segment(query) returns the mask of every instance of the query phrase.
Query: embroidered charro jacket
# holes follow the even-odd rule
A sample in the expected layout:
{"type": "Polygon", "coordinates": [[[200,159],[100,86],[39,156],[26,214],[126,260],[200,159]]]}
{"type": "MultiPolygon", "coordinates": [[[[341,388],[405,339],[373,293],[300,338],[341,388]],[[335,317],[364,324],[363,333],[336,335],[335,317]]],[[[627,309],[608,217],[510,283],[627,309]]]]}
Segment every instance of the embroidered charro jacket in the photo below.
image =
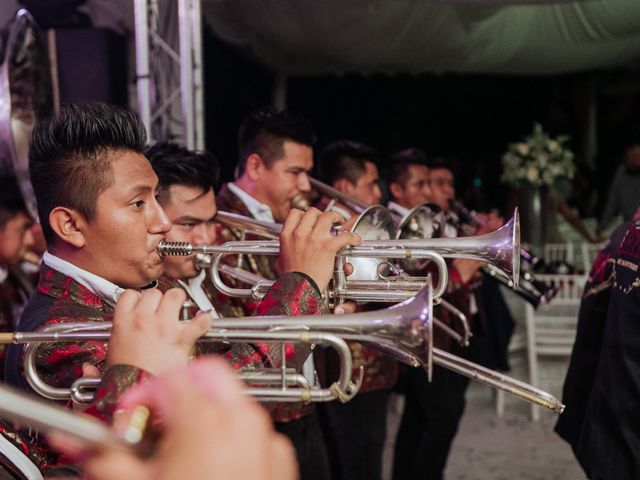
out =
{"type": "MultiPolygon", "coordinates": [[[[270,256],[260,255],[256,256],[252,255],[245,255],[244,258],[245,263],[243,268],[270,280],[275,280],[278,276],[275,267],[276,256],[270,256]]],[[[219,210],[238,214],[249,217],[253,216],[241,199],[236,196],[225,183],[216,197],[216,202],[219,210]]],[[[219,243],[240,239],[242,232],[225,227],[221,227],[217,230],[219,243]]],[[[249,236],[244,237],[248,240],[261,238],[249,236]]]]}
{"type": "MultiPolygon", "coordinates": [[[[287,313],[286,310],[304,312],[293,303],[282,293],[291,290],[295,299],[296,287],[281,285],[286,288],[276,288],[278,302],[258,302],[251,300],[230,299],[216,291],[214,295],[214,306],[231,303],[236,308],[242,308],[243,312],[239,315],[264,314],[265,305],[271,305],[272,315],[283,313],[290,315],[295,313],[287,313]],[[284,308],[284,312],[278,312],[279,308],[284,308]],[[285,302],[279,307],[280,301],[285,302]]],[[[264,256],[244,255],[242,268],[270,280],[275,280],[278,276],[275,267],[276,256],[264,256]]],[[[224,184],[215,199],[219,210],[252,217],[251,213],[243,202],[224,184]]],[[[271,417],[277,422],[289,421],[309,414],[312,410],[310,405],[286,403],[278,403],[271,417]]],[[[217,231],[217,242],[222,243],[229,241],[240,240],[242,232],[219,225],[217,231]]],[[[306,347],[297,346],[295,351],[297,359],[305,359],[310,352],[306,347]]],[[[233,266],[237,266],[238,258],[233,256],[226,256],[224,260],[233,266]]],[[[225,277],[229,285],[236,285],[233,280],[225,277]]],[[[318,303],[316,312],[325,307],[318,303]]],[[[257,238],[248,235],[244,238],[248,240],[257,238]]],[[[246,284],[236,286],[246,288],[246,284]]],[[[320,301],[319,295],[316,300],[320,301]]],[[[311,311],[306,313],[316,313],[311,311]]]]}
{"type": "MultiPolygon", "coordinates": [[[[307,276],[299,273],[288,273],[281,275],[267,294],[258,305],[255,311],[255,315],[284,315],[293,316],[323,313],[324,304],[317,288],[307,276]]],[[[223,353],[232,366],[239,368],[278,367],[282,365],[282,357],[280,344],[255,343],[257,344],[235,343],[224,351],[219,343],[199,343],[196,354],[223,353]]],[[[310,413],[313,408],[309,405],[294,403],[277,403],[268,405],[274,421],[285,422],[297,419],[310,413]]],[[[290,345],[286,345],[285,352],[287,365],[297,369],[301,368],[303,360],[290,345]]],[[[165,275],[159,279],[158,288],[165,291],[171,288],[180,288],[180,283],[165,275]]],[[[190,318],[198,312],[197,308],[194,304],[182,313],[186,318],[190,318]]],[[[209,291],[205,290],[217,311],[219,306],[215,297],[211,296],[209,291]]]]}
{"type": "MultiPolygon", "coordinates": [[[[323,313],[324,304],[317,288],[307,276],[297,273],[287,273],[281,275],[267,294],[258,305],[255,311],[255,315],[285,315],[292,316],[323,313]]],[[[280,344],[255,343],[257,344],[235,343],[224,351],[219,343],[199,343],[196,354],[223,353],[229,362],[236,368],[280,367],[282,363],[282,352],[280,344]]],[[[312,411],[312,406],[296,403],[276,403],[268,406],[274,420],[280,422],[291,421],[306,415],[312,411]]],[[[300,370],[304,359],[298,355],[291,345],[286,345],[285,352],[287,365],[300,370]]],[[[166,275],[159,279],[158,288],[165,291],[171,288],[180,287],[180,283],[166,275]]],[[[190,318],[197,313],[197,308],[194,304],[187,311],[183,312],[186,318],[190,318]]],[[[210,290],[205,290],[215,308],[219,311],[219,306],[216,297],[210,294],[210,290]]],[[[221,309],[218,313],[225,312],[221,309]]]]}
{"type": "MultiPolygon", "coordinates": [[[[359,392],[364,393],[377,390],[393,388],[398,378],[398,362],[379,350],[357,342],[348,342],[351,352],[353,363],[353,378],[357,379],[361,368],[363,372],[363,381],[359,392]]],[[[338,370],[337,356],[332,352],[326,352],[326,361],[320,353],[315,356],[319,363],[326,362],[326,381],[336,377],[338,370]]],[[[351,218],[347,220],[346,225],[348,229],[357,219],[358,215],[342,205],[338,204],[331,207],[343,216],[352,214],[351,218]]],[[[357,311],[364,311],[379,310],[388,306],[387,304],[377,303],[371,303],[365,306],[358,307],[357,311]]],[[[323,211],[328,207],[331,200],[325,196],[321,196],[316,203],[317,208],[323,211]]]]}
{"type": "Polygon", "coordinates": [[[624,225],[615,231],[607,245],[599,252],[586,283],[578,319],[577,334],[563,391],[563,402],[567,405],[557,424],[556,431],[571,444],[576,455],[589,478],[611,478],[627,480],[640,478],[640,430],[638,421],[640,397],[640,222],[632,222],[624,225]]]}
{"type": "MultiPolygon", "coordinates": [[[[113,316],[113,308],[107,304],[99,297],[71,278],[43,263],[36,291],[29,301],[20,321],[20,331],[35,331],[51,325],[76,322],[94,322],[111,321],[113,316]]],[[[87,361],[104,371],[106,352],[106,343],[92,340],[70,343],[43,344],[38,350],[36,357],[36,365],[44,381],[56,387],[68,387],[82,375],[82,364],[87,361]]],[[[14,385],[26,390],[30,390],[25,380],[23,370],[23,345],[13,345],[8,348],[5,372],[7,383],[14,385]]]]}

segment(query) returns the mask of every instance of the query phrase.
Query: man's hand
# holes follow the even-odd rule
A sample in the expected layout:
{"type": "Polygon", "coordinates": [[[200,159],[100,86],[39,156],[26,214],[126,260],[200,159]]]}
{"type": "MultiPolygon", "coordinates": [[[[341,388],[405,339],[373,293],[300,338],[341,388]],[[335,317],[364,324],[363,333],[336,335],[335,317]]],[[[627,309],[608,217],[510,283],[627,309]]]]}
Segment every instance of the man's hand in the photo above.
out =
{"type": "Polygon", "coordinates": [[[180,289],[171,289],[164,294],[152,288],[142,293],[132,290],[125,291],[120,297],[117,303],[114,316],[112,333],[108,348],[107,365],[127,364],[143,369],[154,375],[158,375],[170,370],[186,366],[195,343],[210,327],[212,317],[207,313],[200,313],[190,322],[179,322],[179,316],[182,306],[186,299],[186,294],[180,289]]]}
{"type": "Polygon", "coordinates": [[[112,450],[92,452],[85,466],[85,473],[89,479],[174,480],[214,478],[219,479],[240,479],[259,478],[265,480],[296,480],[298,473],[293,447],[285,437],[275,432],[267,413],[242,392],[240,383],[229,366],[222,359],[210,357],[192,363],[189,367],[150,381],[131,390],[123,397],[121,404],[125,409],[143,405],[159,416],[163,424],[162,436],[155,454],[143,460],[129,453],[112,450]]]}
{"type": "Polygon", "coordinates": [[[357,234],[349,232],[343,232],[336,236],[332,235],[331,230],[333,225],[342,221],[342,216],[335,212],[322,212],[312,207],[306,213],[295,209],[291,210],[284,224],[280,237],[280,253],[277,264],[278,269],[281,273],[297,271],[309,275],[316,283],[322,292],[326,289],[333,272],[336,253],[341,249],[350,245],[353,246],[362,244],[362,238],[357,234]]]}

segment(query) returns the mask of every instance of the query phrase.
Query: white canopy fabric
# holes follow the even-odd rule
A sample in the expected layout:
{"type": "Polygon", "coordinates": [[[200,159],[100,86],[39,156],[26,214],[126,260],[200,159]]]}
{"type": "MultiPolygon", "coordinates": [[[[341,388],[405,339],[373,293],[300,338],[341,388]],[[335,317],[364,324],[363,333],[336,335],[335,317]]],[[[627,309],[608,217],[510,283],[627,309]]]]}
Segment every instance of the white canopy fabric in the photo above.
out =
{"type": "Polygon", "coordinates": [[[292,75],[310,75],[347,72],[386,73],[454,72],[508,74],[555,74],[629,65],[640,61],[640,0],[523,1],[509,0],[263,0],[205,0],[205,16],[216,33],[225,40],[246,47],[263,62],[277,70],[292,75]]]}
{"type": "MultiPolygon", "coordinates": [[[[371,73],[402,73],[445,72],[535,75],[548,75],[633,65],[640,62],[640,0],[202,0],[205,18],[218,36],[249,51],[260,61],[276,70],[289,75],[311,75],[352,72],[371,73]]],[[[91,16],[95,25],[129,33],[133,31],[133,0],[88,0],[84,10],[91,16]]],[[[17,7],[17,0],[2,0],[1,20],[7,20],[17,7]]],[[[162,6],[178,0],[160,0],[162,6]]]]}

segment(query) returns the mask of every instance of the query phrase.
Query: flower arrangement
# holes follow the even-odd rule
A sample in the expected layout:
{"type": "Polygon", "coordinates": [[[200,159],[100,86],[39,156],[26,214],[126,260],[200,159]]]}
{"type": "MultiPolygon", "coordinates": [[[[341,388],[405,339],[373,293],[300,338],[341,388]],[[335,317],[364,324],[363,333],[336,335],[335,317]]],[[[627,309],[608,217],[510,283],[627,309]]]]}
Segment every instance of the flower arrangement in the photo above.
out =
{"type": "Polygon", "coordinates": [[[575,172],[574,155],[565,145],[569,140],[569,136],[559,136],[554,139],[547,134],[539,123],[534,123],[533,132],[524,138],[522,142],[509,144],[507,151],[502,157],[503,167],[502,182],[511,186],[551,186],[560,178],[572,178],[575,172]]]}

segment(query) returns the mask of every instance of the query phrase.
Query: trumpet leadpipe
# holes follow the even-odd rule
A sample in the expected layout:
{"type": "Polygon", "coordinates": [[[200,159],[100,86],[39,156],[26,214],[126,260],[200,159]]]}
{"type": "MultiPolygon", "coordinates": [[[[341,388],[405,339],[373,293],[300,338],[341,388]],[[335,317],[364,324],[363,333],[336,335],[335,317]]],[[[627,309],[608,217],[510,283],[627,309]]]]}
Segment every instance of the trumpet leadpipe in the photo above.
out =
{"type": "Polygon", "coordinates": [[[121,437],[117,435],[102,422],[94,418],[73,413],[49,402],[43,402],[21,392],[16,391],[5,386],[0,386],[0,415],[15,422],[28,425],[45,433],[59,432],[72,437],[91,447],[104,448],[118,448],[126,450],[137,445],[143,433],[121,437]]]}

